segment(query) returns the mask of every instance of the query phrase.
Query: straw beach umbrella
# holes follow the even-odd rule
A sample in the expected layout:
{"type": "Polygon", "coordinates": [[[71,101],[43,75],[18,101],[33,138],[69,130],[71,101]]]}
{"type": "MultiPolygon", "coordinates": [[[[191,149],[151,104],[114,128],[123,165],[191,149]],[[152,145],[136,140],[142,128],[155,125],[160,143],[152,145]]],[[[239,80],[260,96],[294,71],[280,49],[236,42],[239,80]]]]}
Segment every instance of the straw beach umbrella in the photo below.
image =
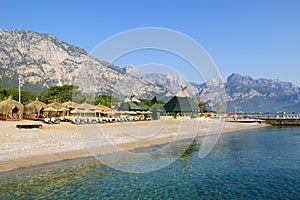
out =
{"type": "Polygon", "coordinates": [[[62,109],[67,107],[62,104],[56,101],[53,102],[47,105],[47,107],[51,107],[57,110],[62,109]]]}
{"type": "Polygon", "coordinates": [[[22,115],[24,110],[24,106],[20,103],[12,99],[11,96],[5,101],[0,102],[0,118],[4,120],[13,119],[18,120],[22,119],[22,115]]]}
{"type": "Polygon", "coordinates": [[[95,110],[95,106],[86,102],[85,102],[81,104],[80,103],[80,108],[86,110],[95,110]]]}
{"type": "Polygon", "coordinates": [[[77,103],[69,100],[69,101],[62,103],[62,105],[66,107],[68,109],[73,109],[81,107],[79,106],[81,105],[77,103]]]}
{"type": "Polygon", "coordinates": [[[60,113],[62,113],[63,117],[66,110],[67,111],[66,105],[65,107],[63,104],[62,104],[56,101],[53,102],[49,104],[48,104],[46,109],[43,110],[46,112],[48,112],[48,118],[50,113],[51,116],[53,112],[55,115],[56,113],[56,115],[60,113]]]}
{"type": "Polygon", "coordinates": [[[96,111],[99,111],[108,112],[112,111],[112,109],[106,106],[99,104],[95,106],[96,111]]]}
{"type": "Polygon", "coordinates": [[[72,112],[70,112],[76,109],[80,108],[80,104],[77,103],[69,100],[70,101],[68,101],[61,104],[67,108],[67,111],[66,115],[69,116],[72,114],[75,114],[72,112]]]}
{"type": "Polygon", "coordinates": [[[36,98],[36,100],[27,104],[24,106],[24,110],[25,118],[30,119],[38,118],[41,117],[41,113],[47,108],[47,105],[44,103],[38,100],[38,98],[36,98]]]}
{"type": "Polygon", "coordinates": [[[46,112],[57,112],[58,110],[52,107],[47,107],[47,108],[43,110],[46,112]]]}
{"type": "Polygon", "coordinates": [[[80,103],[80,108],[78,109],[82,109],[85,117],[91,116],[89,117],[91,117],[96,115],[95,108],[95,106],[86,102],[81,104],[80,103]]]}
{"type": "Polygon", "coordinates": [[[95,106],[95,111],[97,116],[105,116],[112,115],[113,113],[112,109],[103,105],[99,104],[95,106]]]}

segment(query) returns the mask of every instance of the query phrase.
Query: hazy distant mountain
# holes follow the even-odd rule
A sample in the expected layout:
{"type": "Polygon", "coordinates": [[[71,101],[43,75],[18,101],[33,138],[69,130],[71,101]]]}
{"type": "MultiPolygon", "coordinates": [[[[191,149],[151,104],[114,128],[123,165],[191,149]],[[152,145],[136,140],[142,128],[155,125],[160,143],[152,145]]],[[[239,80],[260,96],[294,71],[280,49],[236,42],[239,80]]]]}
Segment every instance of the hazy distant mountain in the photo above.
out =
{"type": "Polygon", "coordinates": [[[247,75],[245,76],[234,73],[228,77],[226,82],[218,77],[211,81],[209,81],[210,87],[208,87],[204,84],[200,90],[199,95],[201,99],[208,101],[214,100],[223,96],[218,93],[223,88],[226,92],[226,97],[220,100],[227,103],[227,111],[234,111],[235,109],[240,112],[278,112],[282,111],[289,112],[300,112],[300,88],[293,83],[261,78],[259,79],[255,79],[252,77],[247,75]]]}
{"type": "Polygon", "coordinates": [[[153,73],[149,74],[145,74],[144,77],[147,81],[160,87],[164,90],[169,92],[165,95],[168,97],[171,97],[175,95],[181,88],[187,86],[187,90],[190,95],[196,95],[199,91],[199,89],[192,84],[185,81],[184,78],[179,75],[173,74],[164,74],[153,73]]]}

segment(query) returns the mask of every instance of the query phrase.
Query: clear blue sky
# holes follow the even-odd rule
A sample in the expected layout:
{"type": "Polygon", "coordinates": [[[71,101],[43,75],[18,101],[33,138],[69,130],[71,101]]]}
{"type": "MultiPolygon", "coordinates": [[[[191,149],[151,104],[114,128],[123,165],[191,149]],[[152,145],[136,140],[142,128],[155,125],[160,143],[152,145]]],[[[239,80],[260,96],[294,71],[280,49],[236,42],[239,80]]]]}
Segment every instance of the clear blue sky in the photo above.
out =
{"type": "MultiPolygon", "coordinates": [[[[130,29],[144,27],[160,27],[172,29],[183,33],[191,37],[204,47],[217,65],[221,73],[225,78],[232,73],[249,74],[256,78],[264,77],[294,82],[300,86],[300,1],[294,0],[213,0],[174,0],[170,1],[166,0],[134,0],[130,1],[73,0],[0,0],[0,29],[25,29],[45,33],[50,33],[69,43],[84,48],[88,53],[101,42],[114,34],[130,29]]],[[[135,65],[143,64],[144,59],[136,59],[132,55],[125,59],[121,60],[115,64],[123,65],[129,62],[135,65]]],[[[193,79],[193,72],[185,70],[186,75],[193,79]]]]}

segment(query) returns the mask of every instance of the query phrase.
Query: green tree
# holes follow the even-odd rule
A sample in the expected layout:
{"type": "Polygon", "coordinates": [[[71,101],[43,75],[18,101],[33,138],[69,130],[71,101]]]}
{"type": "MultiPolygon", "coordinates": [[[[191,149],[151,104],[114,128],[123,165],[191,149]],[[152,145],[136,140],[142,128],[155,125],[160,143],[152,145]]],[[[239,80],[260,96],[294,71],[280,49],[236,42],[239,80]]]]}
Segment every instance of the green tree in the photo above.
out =
{"type": "Polygon", "coordinates": [[[203,113],[207,111],[208,102],[199,102],[198,105],[200,113],[203,113]]]}
{"type": "Polygon", "coordinates": [[[21,90],[21,103],[25,105],[26,104],[35,100],[38,95],[37,93],[33,93],[27,90],[21,90]]]}
{"type": "Polygon", "coordinates": [[[215,105],[213,106],[217,114],[219,115],[223,112],[224,108],[224,105],[220,103],[215,103],[217,104],[213,104],[215,105]]]}
{"type": "Polygon", "coordinates": [[[159,105],[164,106],[166,103],[162,100],[158,100],[159,105]]]}
{"type": "Polygon", "coordinates": [[[46,103],[50,103],[56,100],[56,101],[61,102],[65,102],[69,100],[73,100],[73,98],[77,100],[77,102],[79,98],[81,100],[83,99],[83,95],[81,93],[78,89],[79,88],[78,86],[70,85],[65,85],[61,86],[54,86],[50,87],[47,91],[43,92],[40,97],[41,101],[45,102],[46,103]]]}
{"type": "Polygon", "coordinates": [[[101,95],[95,98],[95,105],[101,104],[102,105],[109,107],[111,107],[112,103],[112,96],[103,94],[104,95],[101,95]]]}
{"type": "Polygon", "coordinates": [[[152,104],[150,99],[143,98],[138,100],[142,101],[141,102],[149,107],[151,107],[152,104]]]}
{"type": "MultiPolygon", "coordinates": [[[[0,88],[0,101],[6,100],[10,95],[14,100],[18,101],[19,99],[19,93],[17,89],[15,88],[0,88]]],[[[26,104],[34,100],[38,95],[38,94],[33,93],[27,90],[21,90],[21,102],[22,104],[26,104]]]]}

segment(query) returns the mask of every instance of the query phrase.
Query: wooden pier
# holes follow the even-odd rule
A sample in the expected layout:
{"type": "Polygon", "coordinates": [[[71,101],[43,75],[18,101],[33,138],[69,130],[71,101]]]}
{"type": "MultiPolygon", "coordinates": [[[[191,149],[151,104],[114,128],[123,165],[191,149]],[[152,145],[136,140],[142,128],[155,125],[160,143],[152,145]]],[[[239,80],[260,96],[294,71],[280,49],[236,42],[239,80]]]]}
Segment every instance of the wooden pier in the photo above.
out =
{"type": "Polygon", "coordinates": [[[267,118],[259,118],[264,121],[264,123],[272,125],[281,126],[300,126],[300,118],[271,118],[265,117],[267,118]]]}

